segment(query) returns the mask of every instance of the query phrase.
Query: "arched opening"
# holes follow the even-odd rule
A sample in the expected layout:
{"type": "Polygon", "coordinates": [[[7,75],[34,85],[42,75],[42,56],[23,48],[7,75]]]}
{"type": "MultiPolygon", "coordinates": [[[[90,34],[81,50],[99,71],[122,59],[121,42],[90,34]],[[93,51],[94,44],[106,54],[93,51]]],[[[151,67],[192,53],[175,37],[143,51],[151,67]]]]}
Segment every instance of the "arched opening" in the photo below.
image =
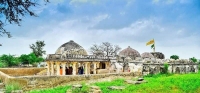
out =
{"type": "Polygon", "coordinates": [[[179,74],[180,73],[180,69],[181,68],[177,67],[176,66],[175,73],[179,74]]]}

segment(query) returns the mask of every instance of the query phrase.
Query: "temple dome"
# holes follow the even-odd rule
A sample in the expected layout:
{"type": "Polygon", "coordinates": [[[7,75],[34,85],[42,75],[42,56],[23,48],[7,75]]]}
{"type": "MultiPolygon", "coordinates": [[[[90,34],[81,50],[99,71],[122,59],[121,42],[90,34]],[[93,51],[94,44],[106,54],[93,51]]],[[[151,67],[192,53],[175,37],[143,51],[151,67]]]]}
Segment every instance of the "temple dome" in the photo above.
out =
{"type": "Polygon", "coordinates": [[[165,55],[161,52],[151,52],[151,53],[155,58],[160,59],[165,59],[165,55]]]}
{"type": "Polygon", "coordinates": [[[81,46],[72,40],[71,40],[68,42],[63,44],[59,47],[55,53],[56,54],[72,54],[83,55],[87,55],[87,53],[85,49],[81,46]]]}
{"type": "Polygon", "coordinates": [[[154,58],[154,57],[151,53],[147,52],[145,52],[141,54],[141,57],[144,58],[154,58]]]}
{"type": "Polygon", "coordinates": [[[119,56],[124,57],[129,57],[133,60],[137,59],[135,58],[137,57],[141,57],[139,52],[138,51],[134,49],[129,46],[127,46],[129,47],[123,50],[119,53],[119,56]]]}

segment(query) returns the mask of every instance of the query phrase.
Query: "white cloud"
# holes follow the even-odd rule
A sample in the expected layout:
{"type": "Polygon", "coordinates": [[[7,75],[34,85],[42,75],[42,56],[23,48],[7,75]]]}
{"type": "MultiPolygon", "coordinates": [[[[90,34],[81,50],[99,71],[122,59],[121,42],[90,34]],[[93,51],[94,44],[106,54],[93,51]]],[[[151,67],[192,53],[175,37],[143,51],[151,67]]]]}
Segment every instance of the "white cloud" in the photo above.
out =
{"type": "Polygon", "coordinates": [[[46,44],[45,50],[47,51],[47,54],[51,54],[55,52],[58,47],[64,43],[70,41],[68,40],[73,40],[78,43],[82,46],[88,51],[90,46],[95,43],[99,44],[106,41],[113,43],[111,44],[116,44],[122,47],[122,49],[127,48],[125,47],[130,46],[137,50],[141,53],[146,52],[150,52],[152,51],[150,47],[145,45],[147,41],[153,38],[156,40],[156,50],[164,53],[168,59],[170,55],[176,54],[183,58],[188,58],[193,56],[199,58],[200,58],[199,54],[199,50],[200,46],[195,42],[198,42],[198,37],[194,35],[192,36],[187,33],[191,33],[183,28],[175,28],[165,25],[163,25],[159,22],[162,21],[155,18],[145,19],[141,19],[133,22],[130,26],[115,30],[115,29],[104,30],[98,29],[90,29],[94,26],[100,22],[109,18],[110,17],[108,14],[106,14],[90,17],[83,17],[76,19],[67,20],[63,20],[60,22],[49,22],[49,24],[45,24],[35,28],[27,33],[29,34],[28,38],[17,37],[13,40],[8,39],[7,41],[5,38],[1,41],[6,42],[0,49],[1,53],[6,53],[17,54],[19,55],[23,53],[30,53],[29,45],[33,43],[37,40],[44,40],[46,44]]]}

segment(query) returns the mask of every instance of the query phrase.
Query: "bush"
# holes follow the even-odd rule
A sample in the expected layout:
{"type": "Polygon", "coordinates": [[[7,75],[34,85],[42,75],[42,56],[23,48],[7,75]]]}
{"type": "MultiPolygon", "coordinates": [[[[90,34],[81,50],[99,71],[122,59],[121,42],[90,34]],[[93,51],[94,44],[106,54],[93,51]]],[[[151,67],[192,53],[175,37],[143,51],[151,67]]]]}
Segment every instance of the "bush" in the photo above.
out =
{"type": "Polygon", "coordinates": [[[6,87],[6,93],[11,93],[13,89],[14,90],[20,90],[22,88],[19,83],[14,82],[10,82],[12,83],[6,84],[5,89],[6,87]]]}
{"type": "Polygon", "coordinates": [[[2,62],[0,62],[0,68],[8,67],[7,66],[7,64],[2,62]]]}
{"type": "Polygon", "coordinates": [[[169,67],[168,63],[164,63],[164,68],[162,72],[160,73],[164,74],[168,74],[168,67],[169,67]]]}

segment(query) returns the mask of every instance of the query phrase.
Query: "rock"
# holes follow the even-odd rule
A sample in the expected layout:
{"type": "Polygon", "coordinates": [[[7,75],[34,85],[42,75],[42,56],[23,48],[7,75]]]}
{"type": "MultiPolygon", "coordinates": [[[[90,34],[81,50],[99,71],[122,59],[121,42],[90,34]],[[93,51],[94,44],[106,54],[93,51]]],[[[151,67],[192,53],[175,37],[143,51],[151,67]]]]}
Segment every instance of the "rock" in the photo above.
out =
{"type": "Polygon", "coordinates": [[[97,86],[90,86],[90,89],[100,90],[101,89],[97,86]]]}
{"type": "Polygon", "coordinates": [[[137,84],[135,85],[143,83],[147,83],[147,81],[142,80],[144,81],[138,81],[126,80],[125,82],[129,84],[137,84]]]}
{"type": "Polygon", "coordinates": [[[0,83],[0,89],[4,88],[6,86],[2,83],[0,83]]]}
{"type": "Polygon", "coordinates": [[[111,86],[109,87],[108,88],[108,89],[115,90],[122,90],[126,88],[123,86],[111,86]]]}
{"type": "Polygon", "coordinates": [[[68,93],[72,93],[72,91],[73,90],[69,89],[65,92],[68,93]]]}
{"type": "Polygon", "coordinates": [[[147,83],[147,81],[136,81],[135,85],[136,84],[147,83]]]}
{"type": "Polygon", "coordinates": [[[129,80],[125,80],[126,83],[131,84],[135,84],[136,82],[137,81],[129,80]]]}
{"type": "Polygon", "coordinates": [[[72,88],[73,89],[79,88],[80,90],[82,87],[82,85],[78,84],[77,85],[73,85],[72,88]]]}
{"type": "Polygon", "coordinates": [[[143,81],[144,79],[142,78],[138,78],[137,82],[138,81],[143,81]]]}
{"type": "Polygon", "coordinates": [[[90,90],[89,93],[102,93],[99,87],[97,86],[90,86],[90,90]]]}
{"type": "Polygon", "coordinates": [[[10,92],[12,93],[23,93],[23,90],[14,90],[12,91],[10,92]]]}

